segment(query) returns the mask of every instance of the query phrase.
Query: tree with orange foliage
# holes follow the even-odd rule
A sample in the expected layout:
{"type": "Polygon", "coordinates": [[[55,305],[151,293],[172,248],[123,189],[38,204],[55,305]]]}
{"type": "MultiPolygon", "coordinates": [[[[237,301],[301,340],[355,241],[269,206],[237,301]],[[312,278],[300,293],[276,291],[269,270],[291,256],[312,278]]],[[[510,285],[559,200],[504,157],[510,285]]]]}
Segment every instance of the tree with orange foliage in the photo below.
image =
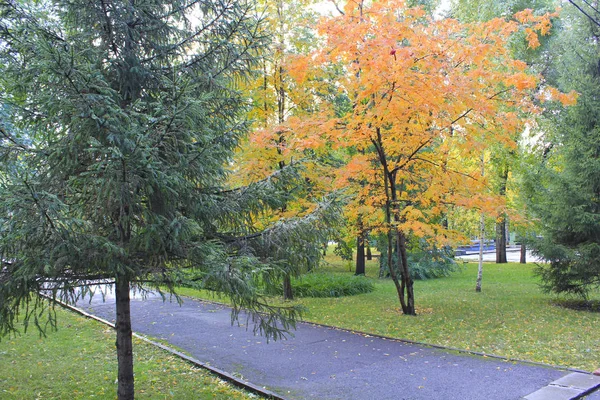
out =
{"type": "MultiPolygon", "coordinates": [[[[352,109],[344,115],[336,117],[332,111],[313,117],[322,122],[310,133],[325,137],[331,146],[352,149],[350,162],[338,173],[338,185],[354,187],[354,212],[363,216],[360,222],[386,234],[389,272],[396,286],[403,314],[416,315],[413,284],[407,258],[407,241],[414,236],[444,244],[454,237],[440,219],[449,204],[481,209],[497,207],[496,199],[484,190],[487,183],[479,170],[479,157],[491,146],[510,146],[515,133],[523,129],[527,116],[538,111],[534,94],[542,98],[551,97],[550,91],[539,91],[537,77],[527,71],[525,63],[511,58],[506,44],[513,33],[524,29],[530,46],[537,46],[537,33],[546,34],[550,28],[550,16],[536,17],[528,10],[518,13],[513,20],[495,19],[485,23],[463,24],[451,19],[434,20],[421,9],[408,7],[402,0],[384,0],[375,2],[348,1],[342,15],[322,21],[319,32],[325,39],[325,46],[310,57],[315,69],[341,65],[346,73],[335,83],[339,90],[352,100],[352,109]]],[[[315,124],[304,123],[298,129],[314,128],[315,124]]]]}

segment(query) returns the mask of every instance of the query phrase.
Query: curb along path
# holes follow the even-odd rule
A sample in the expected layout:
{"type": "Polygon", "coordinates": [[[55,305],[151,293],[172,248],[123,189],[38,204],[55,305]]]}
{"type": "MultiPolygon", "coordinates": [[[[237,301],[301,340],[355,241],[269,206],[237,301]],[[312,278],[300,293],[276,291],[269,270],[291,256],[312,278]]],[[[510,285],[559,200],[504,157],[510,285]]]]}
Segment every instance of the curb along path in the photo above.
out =
{"type": "MultiPolygon", "coordinates": [[[[189,354],[188,360],[207,364],[228,376],[239,377],[238,383],[251,382],[252,390],[259,391],[262,386],[279,398],[294,399],[366,399],[370,398],[415,400],[419,399],[562,400],[578,398],[600,386],[600,377],[548,367],[455,353],[446,350],[417,345],[303,323],[299,323],[293,337],[280,341],[267,343],[265,338],[253,335],[251,327],[231,325],[230,309],[225,306],[186,298],[180,307],[176,302],[163,301],[160,296],[150,294],[143,299],[132,293],[131,312],[134,332],[167,342],[189,354]]],[[[79,301],[77,307],[101,319],[114,322],[114,297],[108,294],[104,303],[101,296],[79,301]]]]}

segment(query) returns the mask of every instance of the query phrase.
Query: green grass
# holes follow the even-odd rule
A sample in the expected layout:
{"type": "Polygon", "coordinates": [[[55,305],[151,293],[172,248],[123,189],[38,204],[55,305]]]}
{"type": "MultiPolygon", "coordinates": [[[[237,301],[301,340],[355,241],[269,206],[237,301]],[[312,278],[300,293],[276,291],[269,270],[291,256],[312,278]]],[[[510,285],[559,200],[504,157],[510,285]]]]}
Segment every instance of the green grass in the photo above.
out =
{"type": "MultiPolygon", "coordinates": [[[[0,399],[116,399],[116,354],[114,344],[114,330],[99,323],[60,309],[58,313],[59,330],[55,332],[49,332],[47,338],[41,338],[35,329],[14,338],[3,338],[0,344],[0,399]]],[[[204,370],[197,368],[166,352],[134,338],[134,365],[136,385],[136,399],[249,399],[258,397],[241,391],[204,370]]]]}
{"type": "MultiPolygon", "coordinates": [[[[355,330],[473,351],[588,370],[594,370],[600,366],[597,350],[600,349],[600,313],[569,309],[556,305],[555,297],[542,293],[538,285],[538,279],[533,274],[534,264],[484,264],[483,290],[480,294],[474,291],[477,268],[475,263],[465,265],[461,270],[448,277],[415,282],[417,317],[408,317],[401,314],[397,295],[392,281],[375,279],[378,271],[376,261],[367,263],[367,276],[373,279],[376,289],[371,293],[339,298],[301,298],[293,303],[303,305],[309,310],[304,316],[304,320],[355,330]]],[[[328,264],[322,269],[350,275],[348,264],[332,256],[327,256],[328,264]]],[[[205,294],[186,291],[185,295],[206,296],[205,294]]],[[[600,298],[597,292],[593,298],[600,298]]]]}

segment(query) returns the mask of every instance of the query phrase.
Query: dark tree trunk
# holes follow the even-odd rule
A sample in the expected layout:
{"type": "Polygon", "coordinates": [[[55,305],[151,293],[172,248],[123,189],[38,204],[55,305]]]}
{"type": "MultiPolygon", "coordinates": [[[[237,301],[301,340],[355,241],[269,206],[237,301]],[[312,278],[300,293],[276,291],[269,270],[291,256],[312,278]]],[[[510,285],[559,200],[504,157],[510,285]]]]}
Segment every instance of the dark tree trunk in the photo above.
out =
{"type": "Polygon", "coordinates": [[[521,243],[520,256],[520,263],[525,264],[526,264],[526,247],[525,243],[521,243]]]}
{"type": "MultiPolygon", "coordinates": [[[[283,79],[285,71],[282,65],[280,64],[275,66],[278,73],[276,77],[276,83],[278,115],[278,120],[279,124],[283,124],[285,122],[286,102],[286,90],[283,79]]],[[[291,277],[289,273],[286,273],[283,279],[283,296],[284,300],[294,300],[293,291],[291,283],[291,277]]],[[[279,155],[283,155],[283,150],[286,144],[286,139],[284,131],[280,131],[277,143],[277,151],[279,155]]],[[[280,23],[282,20],[283,11],[281,7],[281,2],[276,5],[280,23]]],[[[286,166],[286,162],[284,160],[280,160],[278,164],[280,169],[282,169],[286,166]]],[[[279,38],[280,48],[283,49],[284,40],[280,33],[279,38]]],[[[281,210],[283,213],[286,209],[285,205],[281,210]]]]}
{"type": "MultiPolygon", "coordinates": [[[[496,263],[507,263],[506,246],[507,243],[506,232],[507,223],[505,214],[500,215],[496,224],[496,263]]],[[[506,196],[507,184],[509,172],[509,168],[506,162],[500,172],[500,180],[499,195],[504,197],[506,196]]]]}
{"type": "Polygon", "coordinates": [[[499,218],[501,219],[496,223],[496,263],[507,263],[506,244],[506,219],[504,215],[499,218]]]}
{"type": "Polygon", "coordinates": [[[395,285],[401,306],[404,312],[406,306],[404,294],[404,288],[398,278],[397,274],[397,270],[393,262],[393,254],[394,250],[393,237],[393,231],[390,229],[387,236],[388,236],[387,251],[388,249],[387,256],[389,273],[395,285]]]}
{"type": "Polygon", "coordinates": [[[291,278],[290,274],[286,274],[284,277],[283,282],[283,296],[284,300],[292,300],[294,299],[292,287],[291,282],[291,278]]]}
{"type": "Polygon", "coordinates": [[[116,341],[118,364],[118,400],[130,400],[134,399],[134,379],[133,366],[132,333],[130,307],[130,286],[129,279],[124,276],[118,276],[115,286],[116,306],[116,341]]]}
{"type": "Polygon", "coordinates": [[[366,260],[372,261],[372,253],[371,248],[368,242],[366,244],[366,260]]]}
{"type": "Polygon", "coordinates": [[[404,314],[409,315],[416,316],[416,311],[414,301],[414,297],[413,280],[410,274],[407,258],[406,245],[406,238],[403,232],[398,231],[398,243],[399,255],[398,253],[399,262],[401,262],[402,277],[402,286],[405,288],[407,296],[407,303],[402,305],[404,314]]]}
{"type": "Polygon", "coordinates": [[[365,275],[365,242],[364,237],[361,233],[357,238],[357,253],[356,264],[355,275],[365,275]]]}
{"type": "Polygon", "coordinates": [[[396,171],[390,171],[382,142],[381,129],[376,127],[377,139],[373,139],[372,142],[375,146],[380,162],[383,168],[384,185],[386,194],[386,204],[385,208],[386,218],[386,222],[388,226],[388,265],[390,273],[396,287],[403,312],[406,315],[415,315],[413,283],[409,270],[406,254],[406,239],[403,232],[399,231],[397,226],[400,221],[398,195],[396,183],[396,171]],[[396,246],[396,262],[398,266],[393,265],[393,252],[396,246]],[[401,275],[399,280],[398,274],[397,269],[401,275]],[[394,235],[396,240],[394,245],[394,235]]]}

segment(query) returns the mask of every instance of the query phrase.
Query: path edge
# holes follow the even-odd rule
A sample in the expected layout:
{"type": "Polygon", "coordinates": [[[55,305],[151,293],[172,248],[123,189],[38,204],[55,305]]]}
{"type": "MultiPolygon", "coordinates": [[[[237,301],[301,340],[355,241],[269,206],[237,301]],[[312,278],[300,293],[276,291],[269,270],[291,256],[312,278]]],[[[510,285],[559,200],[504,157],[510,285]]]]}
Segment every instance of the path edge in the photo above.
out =
{"type": "MultiPolygon", "coordinates": [[[[390,337],[374,333],[329,325],[321,323],[304,320],[300,320],[297,322],[309,325],[361,335],[367,337],[373,337],[381,339],[414,345],[460,353],[475,356],[487,358],[492,358],[505,361],[505,362],[526,364],[572,372],[576,372],[591,375],[593,372],[570,367],[545,363],[529,360],[525,360],[487,353],[428,343],[416,341],[408,339],[390,337]]],[[[228,304],[219,302],[185,295],[178,295],[181,297],[212,304],[223,306],[229,308],[233,308],[228,304]]]]}
{"type": "MultiPolygon", "coordinates": [[[[214,367],[197,359],[187,355],[175,349],[158,342],[154,341],[143,335],[133,332],[133,336],[147,343],[166,351],[175,356],[191,364],[211,372],[237,387],[273,400],[289,400],[276,393],[247,381],[240,379],[233,375],[227,372],[214,367]]],[[[44,296],[50,300],[55,302],[64,308],[79,314],[88,319],[92,319],[115,329],[115,325],[109,321],[96,316],[74,306],[59,300],[44,296]]]]}
{"type": "Polygon", "coordinates": [[[334,330],[338,330],[361,335],[368,337],[374,337],[390,341],[393,341],[426,347],[471,355],[486,358],[492,358],[501,360],[507,362],[525,364],[555,369],[592,375],[592,372],[570,367],[545,363],[529,360],[525,360],[498,355],[451,347],[421,342],[408,339],[396,338],[386,336],[362,331],[338,327],[325,324],[307,321],[301,321],[307,324],[327,328],[334,330]]]}

